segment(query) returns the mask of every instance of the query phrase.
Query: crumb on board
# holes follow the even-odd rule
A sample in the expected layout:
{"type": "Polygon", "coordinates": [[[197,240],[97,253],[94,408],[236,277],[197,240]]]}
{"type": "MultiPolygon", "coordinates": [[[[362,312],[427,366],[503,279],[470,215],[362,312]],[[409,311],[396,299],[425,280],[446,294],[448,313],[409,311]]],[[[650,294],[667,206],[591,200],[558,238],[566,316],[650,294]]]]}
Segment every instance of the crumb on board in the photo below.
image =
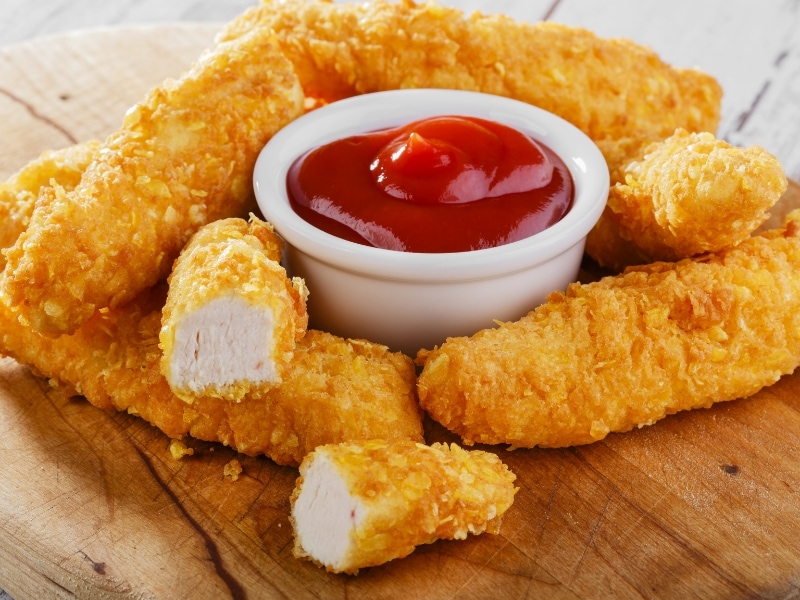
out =
{"type": "Polygon", "coordinates": [[[225,465],[223,470],[224,476],[229,478],[233,481],[237,481],[242,471],[242,467],[238,459],[234,458],[225,465]]]}
{"type": "Polygon", "coordinates": [[[190,456],[194,454],[194,449],[188,446],[181,440],[171,440],[169,448],[170,452],[172,456],[175,460],[179,460],[186,456],[190,456]]]}

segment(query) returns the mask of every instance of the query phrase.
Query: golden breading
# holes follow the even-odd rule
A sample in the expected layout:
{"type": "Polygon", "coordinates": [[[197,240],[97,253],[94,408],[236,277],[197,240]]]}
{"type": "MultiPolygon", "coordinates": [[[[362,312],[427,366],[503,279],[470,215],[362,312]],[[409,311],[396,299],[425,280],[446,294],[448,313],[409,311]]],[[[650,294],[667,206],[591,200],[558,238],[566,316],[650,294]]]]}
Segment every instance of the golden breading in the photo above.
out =
{"type": "Polygon", "coordinates": [[[679,129],[671,137],[646,147],[641,160],[630,162],[620,169],[620,180],[611,186],[608,203],[600,222],[588,236],[586,250],[600,265],[619,270],[629,265],[662,260],[673,261],[735,245],[747,238],[767,219],[769,209],[776,204],[786,190],[788,183],[781,164],[776,158],[758,146],[739,148],[717,139],[710,133],[690,133],[679,129]],[[639,251],[630,251],[625,248],[627,241],[639,251]],[[622,239],[614,244],[615,236],[622,239]]]}
{"type": "Polygon", "coordinates": [[[168,275],[173,262],[192,233],[205,223],[229,216],[246,216],[253,200],[252,171],[256,157],[269,137],[302,112],[303,96],[292,66],[274,44],[273,36],[261,29],[255,31],[205,53],[180,80],[167,80],[126,113],[122,127],[107,139],[74,191],[57,189],[53,199],[33,212],[28,229],[7,253],[7,264],[0,287],[6,306],[12,306],[34,330],[50,335],[73,332],[99,308],[120,306],[168,275]]]}
{"type": "Polygon", "coordinates": [[[283,245],[271,226],[251,215],[249,222],[239,218],[231,218],[213,222],[203,227],[193,236],[176,261],[169,279],[169,290],[162,316],[160,343],[163,354],[161,369],[175,395],[190,403],[198,396],[205,395],[237,401],[258,388],[267,389],[278,384],[287,376],[297,340],[304,335],[308,322],[306,307],[307,290],[301,278],[290,279],[279,262],[283,245]]]}
{"type": "Polygon", "coordinates": [[[623,138],[595,140],[596,144],[605,158],[608,167],[611,185],[624,181],[623,168],[633,161],[642,159],[646,148],[652,144],[663,140],[663,137],[644,134],[639,136],[627,136],[623,138]]]}
{"type": "MultiPolygon", "coordinates": [[[[58,150],[48,150],[22,168],[4,183],[0,183],[0,250],[11,247],[28,226],[35,204],[40,193],[53,194],[53,190],[49,188],[54,184],[68,191],[74,189],[79,183],[84,170],[95,157],[100,145],[100,141],[90,141],[58,150]]],[[[0,272],[4,269],[6,262],[4,253],[0,252],[0,272]]]]}
{"type": "Polygon", "coordinates": [[[198,398],[190,405],[175,396],[160,371],[161,351],[157,342],[166,290],[161,286],[122,308],[100,310],[73,335],[54,338],[38,335],[22,325],[4,306],[0,305],[0,352],[32,367],[34,371],[67,387],[66,391],[84,395],[90,403],[106,410],[128,411],[156,426],[171,438],[179,439],[188,434],[198,439],[222,443],[248,455],[263,454],[280,464],[297,466],[305,455],[319,445],[377,438],[423,441],[421,416],[415,395],[415,370],[411,359],[399,353],[390,353],[386,347],[364,341],[346,340],[311,329],[297,344],[289,377],[278,387],[248,396],[238,403],[208,397],[198,398]]]}
{"type": "Polygon", "coordinates": [[[623,39],[602,39],[588,30],[547,22],[528,24],[500,15],[486,16],[476,13],[466,18],[460,10],[429,2],[418,5],[409,0],[393,3],[382,1],[337,4],[302,0],[264,1],[227,25],[218,39],[231,39],[256,28],[274,30],[283,49],[296,68],[306,95],[331,101],[362,93],[403,88],[446,88],[480,91],[519,99],[558,114],[597,140],[649,135],[661,139],[680,127],[693,131],[716,131],[720,115],[721,87],[712,77],[693,69],[676,69],[664,63],[652,50],[623,39]]]}
{"type": "Polygon", "coordinates": [[[800,365],[800,210],[791,214],[784,229],[748,239],[736,247],[694,260],[648,265],[588,285],[572,284],[565,293],[553,293],[548,302],[518,321],[480,332],[470,338],[452,338],[434,351],[421,351],[417,361],[425,365],[417,383],[421,405],[434,419],[463,437],[465,442],[503,443],[521,447],[582,445],[604,438],[608,433],[650,424],[669,414],[754,394],[800,365]]]}
{"type": "Polygon", "coordinates": [[[304,459],[292,498],[291,520],[295,534],[294,555],[309,559],[333,572],[356,573],[362,568],[378,565],[410,554],[418,545],[430,543],[438,539],[465,539],[468,534],[499,533],[501,517],[512,504],[517,490],[513,484],[515,476],[494,454],[481,451],[466,451],[455,444],[435,444],[427,446],[409,441],[373,440],[361,443],[320,446],[304,459]]]}

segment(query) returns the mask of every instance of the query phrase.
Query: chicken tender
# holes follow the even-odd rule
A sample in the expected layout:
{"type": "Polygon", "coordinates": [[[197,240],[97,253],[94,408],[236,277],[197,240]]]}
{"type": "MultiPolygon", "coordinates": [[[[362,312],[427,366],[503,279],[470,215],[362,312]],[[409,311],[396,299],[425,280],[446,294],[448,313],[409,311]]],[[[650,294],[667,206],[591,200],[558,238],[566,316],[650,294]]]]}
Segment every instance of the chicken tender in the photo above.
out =
{"type": "Polygon", "coordinates": [[[231,218],[214,222],[201,228],[192,238],[176,261],[169,279],[169,290],[162,316],[160,343],[163,354],[161,369],[175,395],[190,403],[198,396],[205,395],[237,401],[258,388],[268,389],[278,384],[287,376],[297,340],[304,335],[308,322],[306,307],[307,290],[301,278],[290,279],[279,262],[283,245],[271,226],[251,215],[249,223],[243,219],[231,218]]]}
{"type": "Polygon", "coordinates": [[[120,129],[106,140],[73,191],[57,188],[52,200],[34,211],[28,228],[6,255],[7,263],[0,285],[5,305],[13,307],[34,330],[50,335],[73,332],[99,308],[120,306],[145,289],[166,278],[175,259],[192,233],[205,223],[229,216],[246,216],[252,205],[252,170],[259,151],[274,133],[303,112],[303,95],[292,66],[275,45],[271,33],[261,28],[208,51],[179,80],[169,80],[151,91],[142,102],[129,110],[120,129]]]}
{"type": "MultiPolygon", "coordinates": [[[[100,141],[90,141],[58,150],[48,150],[26,165],[4,183],[0,183],[0,249],[10,248],[27,228],[38,197],[41,192],[51,196],[54,192],[50,187],[55,185],[69,191],[75,188],[80,181],[83,172],[96,155],[100,145],[100,141]]],[[[4,253],[0,252],[0,272],[4,269],[6,262],[4,253]]]]}
{"type": "Polygon", "coordinates": [[[586,30],[548,22],[525,24],[501,15],[486,16],[476,13],[466,18],[460,10],[429,2],[418,5],[409,0],[393,3],[382,1],[338,4],[302,0],[264,1],[227,25],[218,39],[231,39],[253,29],[264,28],[275,32],[283,49],[296,68],[306,95],[331,101],[361,93],[404,88],[447,88],[479,91],[515,98],[546,109],[568,120],[596,140],[651,136],[660,140],[681,127],[691,131],[716,131],[720,115],[721,88],[713,78],[695,69],[676,69],[664,63],[653,51],[625,39],[603,39],[586,30]]]}
{"type": "Polygon", "coordinates": [[[378,438],[423,441],[421,417],[415,394],[415,371],[412,359],[401,354],[389,352],[386,347],[359,340],[346,340],[311,329],[296,345],[290,372],[282,384],[267,391],[247,395],[239,403],[208,397],[197,398],[190,405],[175,396],[160,371],[159,331],[166,290],[164,285],[150,292],[144,293],[123,308],[98,310],[73,336],[45,337],[20,324],[5,306],[0,305],[0,351],[62,386],[66,393],[83,394],[91,404],[106,410],[129,411],[162,430],[168,436],[177,440],[189,435],[197,439],[222,443],[248,455],[262,454],[283,465],[299,465],[305,455],[320,445],[378,438]]]}
{"type": "Polygon", "coordinates": [[[435,444],[427,446],[415,442],[374,440],[356,444],[327,445],[318,448],[304,459],[292,498],[291,520],[295,534],[294,555],[307,558],[333,572],[357,573],[360,568],[378,565],[410,554],[418,545],[431,543],[439,539],[465,539],[469,533],[499,532],[502,516],[512,504],[517,490],[513,484],[515,476],[494,454],[480,451],[466,451],[455,444],[435,444]]]}
{"type": "Polygon", "coordinates": [[[462,437],[465,442],[503,443],[523,447],[544,446],[557,447],[590,443],[603,438],[610,432],[620,432],[655,422],[669,414],[751,395],[791,372],[800,364],[800,210],[789,215],[784,228],[748,239],[736,247],[693,260],[648,265],[590,284],[572,284],[565,293],[552,293],[548,302],[517,322],[506,323],[468,338],[453,338],[432,351],[421,351],[417,361],[425,366],[418,380],[420,403],[431,417],[462,437]]]}
{"type": "Polygon", "coordinates": [[[786,191],[788,183],[781,164],[776,158],[758,146],[743,148],[733,146],[709,133],[692,133],[679,129],[670,137],[647,147],[641,160],[632,161],[620,169],[620,180],[611,186],[607,205],[600,222],[588,236],[586,252],[602,266],[618,270],[630,265],[662,260],[672,261],[735,245],[749,237],[769,216],[768,212],[786,191]]]}

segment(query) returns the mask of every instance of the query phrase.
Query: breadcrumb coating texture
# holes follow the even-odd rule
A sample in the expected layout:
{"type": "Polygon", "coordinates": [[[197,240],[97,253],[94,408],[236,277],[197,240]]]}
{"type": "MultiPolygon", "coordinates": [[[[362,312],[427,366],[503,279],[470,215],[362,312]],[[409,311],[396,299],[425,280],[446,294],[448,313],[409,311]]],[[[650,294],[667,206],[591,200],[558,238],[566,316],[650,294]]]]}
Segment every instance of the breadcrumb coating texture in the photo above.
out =
{"type": "MultiPolygon", "coordinates": [[[[79,183],[84,170],[95,157],[100,145],[99,141],[94,140],[57,150],[47,150],[26,165],[4,183],[0,183],[0,250],[11,247],[28,226],[38,197],[42,194],[51,196],[55,193],[51,188],[54,184],[68,191],[74,189],[79,183]]],[[[0,252],[0,272],[6,265],[5,252],[0,252]]]]}
{"type": "MultiPolygon", "coordinates": [[[[163,354],[161,369],[175,394],[191,403],[196,396],[206,395],[238,401],[257,387],[273,387],[287,376],[296,343],[305,333],[308,322],[306,303],[308,292],[302,279],[288,277],[284,268],[279,264],[283,243],[269,224],[251,215],[249,222],[239,218],[222,219],[204,226],[194,235],[176,260],[168,281],[169,289],[162,317],[160,344],[163,354]],[[208,327],[223,327],[219,323],[202,325],[195,333],[204,339],[194,341],[193,358],[184,356],[188,351],[181,347],[181,328],[186,327],[191,334],[196,330],[186,322],[216,300],[230,301],[236,299],[236,309],[242,308],[242,314],[225,314],[224,327],[240,332],[242,327],[254,325],[247,320],[254,312],[266,320],[267,338],[255,349],[245,345],[239,350],[234,347],[215,348],[213,344],[214,334],[208,327]],[[254,381],[238,378],[245,373],[260,374],[256,368],[246,369],[244,364],[270,362],[272,377],[254,381]],[[223,364],[234,360],[243,364],[230,365],[214,377],[199,371],[206,370],[215,371],[208,362],[223,364]],[[268,355],[257,352],[258,348],[268,351],[268,355]],[[237,327],[237,319],[243,323],[237,327]],[[241,355],[253,352],[252,356],[241,355]]],[[[224,331],[218,336],[235,346],[237,340],[228,339],[224,331]]]]}
{"type": "Polygon", "coordinates": [[[439,539],[465,539],[468,534],[499,533],[502,516],[512,504],[517,490],[513,484],[516,477],[495,454],[477,450],[467,451],[455,444],[434,444],[430,446],[405,440],[393,441],[371,440],[364,442],[321,446],[306,457],[300,467],[300,476],[292,496],[292,522],[296,532],[294,552],[296,556],[307,558],[334,572],[356,573],[360,568],[378,565],[408,555],[419,545],[433,542],[439,539]],[[303,540],[297,535],[298,519],[305,517],[295,509],[306,477],[315,460],[325,458],[344,482],[349,493],[361,506],[362,512],[355,517],[355,526],[350,530],[348,551],[336,565],[320,563],[303,545],[303,540]]]}
{"type": "Polygon", "coordinates": [[[421,406],[437,421],[463,437],[464,442],[504,443],[522,447],[579,445],[602,439],[609,433],[646,425],[677,411],[709,406],[716,402],[750,396],[800,365],[800,212],[792,212],[783,229],[746,240],[737,247],[679,263],[655,263],[586,285],[574,284],[519,321],[479,332],[471,338],[453,338],[434,350],[419,352],[418,361],[425,366],[417,382],[421,406]]]}
{"type": "Polygon", "coordinates": [[[746,148],[735,147],[709,133],[693,133],[678,129],[671,137],[645,147],[642,159],[630,162],[620,168],[618,181],[611,186],[606,210],[587,240],[587,253],[603,266],[618,270],[632,264],[640,264],[661,260],[675,260],[736,245],[751,235],[769,216],[768,210],[776,204],[787,189],[788,182],[781,164],[774,156],[757,146],[746,148]]]}
{"type": "Polygon", "coordinates": [[[9,310],[0,304],[0,353],[9,356],[74,393],[84,395],[91,404],[106,410],[126,411],[142,418],[177,440],[189,435],[200,440],[219,442],[248,455],[263,454],[280,464],[297,466],[308,452],[322,444],[378,438],[423,441],[421,416],[415,393],[415,368],[410,358],[367,341],[345,340],[320,331],[309,330],[296,347],[290,375],[281,385],[262,394],[250,394],[238,403],[208,397],[198,398],[190,405],[175,396],[160,371],[161,352],[158,337],[166,291],[163,286],[141,295],[124,307],[100,310],[72,336],[45,337],[22,325],[9,310]]]}
{"type": "Polygon", "coordinates": [[[48,335],[73,332],[99,308],[120,306],[167,276],[173,262],[191,234],[204,224],[225,217],[246,215],[253,199],[251,180],[254,162],[263,145],[275,132],[302,113],[303,95],[292,67],[274,43],[272,34],[263,30],[255,31],[206,52],[181,79],[165,81],[129,110],[120,129],[107,138],[73,191],[58,188],[51,200],[35,210],[28,228],[7,253],[7,264],[0,285],[7,306],[12,306],[32,328],[48,335]]]}
{"type": "Polygon", "coordinates": [[[283,50],[295,66],[306,95],[331,101],[362,93],[393,89],[432,87],[480,91],[519,99],[560,115],[596,140],[648,135],[663,139],[679,127],[692,131],[716,131],[720,114],[721,88],[713,78],[697,70],[674,68],[661,61],[654,51],[624,39],[603,39],[584,29],[548,22],[522,23],[502,15],[464,15],[462,11],[432,2],[417,4],[409,0],[393,3],[382,1],[340,4],[300,0],[264,1],[225,26],[218,39],[232,39],[252,29],[264,28],[274,31],[283,50]]]}

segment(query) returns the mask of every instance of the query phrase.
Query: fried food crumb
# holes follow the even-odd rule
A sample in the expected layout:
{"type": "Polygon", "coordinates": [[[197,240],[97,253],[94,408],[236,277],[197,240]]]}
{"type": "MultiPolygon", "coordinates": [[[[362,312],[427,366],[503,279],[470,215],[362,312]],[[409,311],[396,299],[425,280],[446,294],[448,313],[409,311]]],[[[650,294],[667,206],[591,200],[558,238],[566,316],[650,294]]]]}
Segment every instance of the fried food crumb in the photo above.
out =
{"type": "Polygon", "coordinates": [[[172,456],[176,460],[181,460],[185,456],[190,456],[194,454],[194,449],[188,446],[181,440],[172,439],[170,443],[169,449],[172,456]]]}
{"type": "Polygon", "coordinates": [[[237,481],[242,471],[241,465],[238,459],[234,458],[225,465],[223,470],[224,476],[230,478],[231,481],[237,481]]]}

